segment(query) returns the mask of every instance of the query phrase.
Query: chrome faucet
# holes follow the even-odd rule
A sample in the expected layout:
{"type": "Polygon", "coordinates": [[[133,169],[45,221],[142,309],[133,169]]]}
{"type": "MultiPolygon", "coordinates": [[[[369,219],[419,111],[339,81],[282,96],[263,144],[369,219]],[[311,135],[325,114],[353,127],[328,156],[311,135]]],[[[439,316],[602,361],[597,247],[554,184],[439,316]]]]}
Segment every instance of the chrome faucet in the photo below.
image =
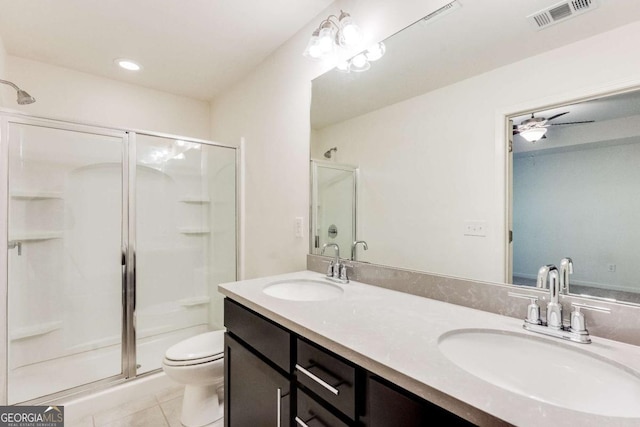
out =
{"type": "Polygon", "coordinates": [[[560,277],[560,292],[565,295],[569,294],[569,275],[573,274],[573,262],[571,258],[567,257],[561,260],[560,265],[559,271],[560,277]]]}
{"type": "Polygon", "coordinates": [[[347,270],[346,264],[340,262],[340,250],[338,244],[334,243],[327,243],[323,245],[323,247],[320,255],[324,255],[325,249],[332,246],[335,250],[335,259],[330,262],[327,270],[326,277],[331,280],[341,283],[348,283],[347,270]]]}
{"type": "Polygon", "coordinates": [[[559,302],[560,282],[559,273],[555,265],[546,265],[539,268],[537,279],[537,287],[543,289],[547,287],[547,282],[548,280],[549,298],[550,300],[547,306],[547,326],[554,329],[558,329],[562,328],[562,306],[559,302]]]}
{"type": "Polygon", "coordinates": [[[585,323],[585,319],[581,309],[585,309],[607,313],[611,313],[609,308],[593,306],[581,303],[572,302],[574,309],[571,313],[569,325],[563,325],[562,306],[559,301],[559,295],[562,290],[562,283],[568,284],[568,276],[572,271],[572,262],[570,258],[562,259],[561,274],[554,265],[546,265],[539,268],[537,279],[537,288],[546,289],[548,282],[549,296],[549,302],[547,306],[546,323],[540,319],[540,308],[537,303],[538,297],[534,295],[529,295],[509,292],[508,295],[513,297],[530,299],[531,301],[527,308],[527,314],[523,326],[526,330],[556,337],[580,343],[591,343],[591,339],[585,323]],[[566,280],[562,279],[562,273],[566,273],[566,280]]]}
{"type": "Polygon", "coordinates": [[[364,250],[368,250],[368,246],[366,242],[367,241],[359,240],[358,241],[354,241],[351,246],[351,261],[353,261],[355,260],[356,248],[358,244],[362,244],[364,249],[364,250]]]}

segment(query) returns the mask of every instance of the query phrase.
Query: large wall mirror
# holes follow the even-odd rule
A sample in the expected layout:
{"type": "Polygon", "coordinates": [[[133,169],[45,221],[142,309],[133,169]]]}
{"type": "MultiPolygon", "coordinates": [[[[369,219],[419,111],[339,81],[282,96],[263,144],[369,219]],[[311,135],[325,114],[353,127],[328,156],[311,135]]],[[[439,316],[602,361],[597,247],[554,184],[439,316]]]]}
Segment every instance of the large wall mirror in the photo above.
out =
{"type": "Polygon", "coordinates": [[[384,41],[387,53],[366,72],[342,72],[335,68],[313,81],[311,113],[311,158],[359,168],[356,239],[367,241],[368,251],[358,250],[357,259],[365,262],[489,282],[532,286],[540,265],[557,264],[566,256],[573,259],[570,293],[640,303],[639,255],[633,248],[640,242],[640,226],[633,221],[640,216],[640,118],[640,95],[630,86],[602,91],[595,97],[593,90],[632,68],[627,55],[610,50],[586,53],[595,46],[628,43],[629,35],[639,33],[640,7],[620,3],[625,13],[604,6],[540,32],[532,29],[524,17],[555,2],[537,0],[533,2],[512,2],[499,10],[471,2],[421,20],[384,41]],[[523,134],[527,126],[544,129],[545,137],[530,143],[523,134]],[[598,67],[600,61],[605,61],[613,72],[587,73],[584,66],[598,67]],[[329,160],[324,153],[335,148],[329,160]]]}

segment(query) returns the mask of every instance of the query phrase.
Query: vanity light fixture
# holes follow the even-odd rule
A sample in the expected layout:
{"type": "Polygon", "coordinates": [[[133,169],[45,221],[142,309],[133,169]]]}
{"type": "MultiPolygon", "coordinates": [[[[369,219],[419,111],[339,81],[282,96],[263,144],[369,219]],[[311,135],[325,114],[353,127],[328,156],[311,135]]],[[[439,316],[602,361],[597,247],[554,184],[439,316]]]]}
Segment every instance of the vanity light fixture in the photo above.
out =
{"type": "Polygon", "coordinates": [[[519,133],[521,136],[529,142],[535,142],[543,138],[546,133],[548,129],[545,127],[535,127],[523,131],[519,133]]]}
{"type": "Polygon", "coordinates": [[[305,56],[315,60],[325,60],[331,58],[341,49],[352,49],[358,46],[362,42],[363,36],[361,29],[355,23],[349,14],[341,10],[340,16],[331,15],[321,22],[319,26],[313,33],[303,54],[305,56]]]}
{"type": "Polygon", "coordinates": [[[129,71],[139,71],[143,68],[139,64],[131,60],[122,58],[119,58],[114,60],[115,63],[122,68],[129,71]]]}

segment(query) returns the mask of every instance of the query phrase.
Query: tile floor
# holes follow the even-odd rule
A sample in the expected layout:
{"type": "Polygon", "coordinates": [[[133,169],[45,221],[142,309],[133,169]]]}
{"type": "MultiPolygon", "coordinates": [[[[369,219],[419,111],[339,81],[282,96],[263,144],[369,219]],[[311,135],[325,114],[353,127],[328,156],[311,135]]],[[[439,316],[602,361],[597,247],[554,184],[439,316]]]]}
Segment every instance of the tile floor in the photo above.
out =
{"type": "MultiPolygon", "coordinates": [[[[97,413],[74,422],[65,423],[65,427],[182,427],[180,420],[180,414],[182,402],[183,386],[160,391],[159,393],[145,396],[112,409],[97,413]]],[[[205,427],[223,427],[223,420],[218,421],[205,427]]]]}

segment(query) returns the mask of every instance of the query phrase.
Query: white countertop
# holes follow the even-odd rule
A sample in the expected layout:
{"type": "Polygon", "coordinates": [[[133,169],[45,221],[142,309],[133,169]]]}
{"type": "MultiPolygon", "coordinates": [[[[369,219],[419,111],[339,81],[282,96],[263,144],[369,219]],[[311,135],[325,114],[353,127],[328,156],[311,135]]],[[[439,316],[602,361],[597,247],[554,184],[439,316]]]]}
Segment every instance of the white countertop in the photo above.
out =
{"type": "Polygon", "coordinates": [[[578,412],[522,396],[487,382],[463,370],[444,356],[438,348],[438,340],[442,334],[458,329],[478,328],[522,333],[581,349],[615,361],[640,373],[640,347],[591,336],[592,344],[577,344],[524,331],[521,320],[433,300],[352,281],[345,285],[339,285],[345,292],[338,300],[304,302],[283,300],[266,295],[261,289],[275,281],[300,278],[322,280],[324,276],[317,272],[303,271],[287,274],[219,285],[219,291],[226,296],[248,307],[290,330],[323,346],[362,367],[395,383],[404,388],[470,420],[482,424],[493,424],[485,414],[475,412],[473,408],[517,426],[538,426],[543,423],[550,426],[640,426],[640,419],[609,417],[578,412]]]}

